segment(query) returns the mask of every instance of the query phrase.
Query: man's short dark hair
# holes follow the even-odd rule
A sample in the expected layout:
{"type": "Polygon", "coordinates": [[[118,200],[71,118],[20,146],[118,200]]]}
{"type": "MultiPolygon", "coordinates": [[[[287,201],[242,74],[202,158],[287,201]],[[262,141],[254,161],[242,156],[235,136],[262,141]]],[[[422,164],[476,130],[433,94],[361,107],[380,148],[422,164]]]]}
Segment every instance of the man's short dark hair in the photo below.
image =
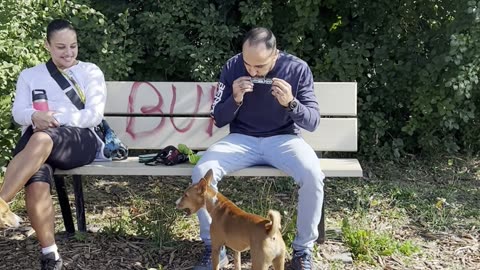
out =
{"type": "Polygon", "coordinates": [[[275,49],[276,49],[276,39],[272,31],[269,29],[262,27],[256,27],[258,28],[254,28],[247,32],[244,38],[242,45],[243,45],[247,42],[248,42],[250,46],[255,46],[263,43],[266,47],[268,50],[275,49]]]}

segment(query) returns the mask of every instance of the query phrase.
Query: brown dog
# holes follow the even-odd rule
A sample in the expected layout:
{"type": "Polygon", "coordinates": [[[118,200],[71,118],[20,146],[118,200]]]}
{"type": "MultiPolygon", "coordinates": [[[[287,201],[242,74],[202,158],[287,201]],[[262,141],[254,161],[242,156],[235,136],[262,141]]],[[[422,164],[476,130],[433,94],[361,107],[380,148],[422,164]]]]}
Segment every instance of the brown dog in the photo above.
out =
{"type": "Polygon", "coordinates": [[[281,219],[279,212],[273,210],[269,210],[268,215],[268,219],[252,214],[246,212],[242,210],[220,193],[210,187],[210,183],[213,176],[212,170],[209,170],[204,177],[196,184],[191,186],[186,190],[181,198],[176,201],[177,209],[185,209],[189,215],[197,212],[200,208],[205,207],[209,213],[212,219],[210,230],[212,245],[212,265],[215,270],[219,270],[219,255],[221,246],[225,245],[234,251],[234,259],[235,269],[241,269],[240,256],[240,252],[250,249],[252,264],[251,269],[258,270],[267,270],[269,266],[273,264],[275,270],[283,270],[285,258],[285,245],[280,231],[281,219]]]}
{"type": "Polygon", "coordinates": [[[0,197],[0,230],[1,228],[14,227],[19,227],[21,220],[21,218],[16,215],[12,212],[11,212],[9,207],[7,203],[2,199],[0,197]]]}

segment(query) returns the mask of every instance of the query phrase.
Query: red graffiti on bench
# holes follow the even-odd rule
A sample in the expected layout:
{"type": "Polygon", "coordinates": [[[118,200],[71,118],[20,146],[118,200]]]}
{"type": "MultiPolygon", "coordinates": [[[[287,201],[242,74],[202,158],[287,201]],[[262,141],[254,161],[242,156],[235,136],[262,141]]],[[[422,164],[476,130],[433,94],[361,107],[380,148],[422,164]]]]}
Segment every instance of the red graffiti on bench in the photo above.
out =
{"type": "MultiPolygon", "coordinates": [[[[150,82],[134,82],[131,89],[128,101],[128,113],[135,113],[135,99],[141,85],[146,84],[155,93],[158,98],[158,103],[152,106],[146,105],[140,107],[140,112],[144,114],[165,114],[164,109],[164,99],[160,91],[150,82]]],[[[134,140],[158,134],[165,125],[166,117],[160,117],[160,122],[152,129],[147,131],[137,132],[135,130],[135,125],[136,117],[128,117],[127,122],[126,131],[134,140]]],[[[173,127],[177,132],[182,133],[188,132],[194,124],[195,119],[191,119],[185,127],[178,127],[174,118],[170,116],[169,118],[173,127]]],[[[172,99],[168,110],[168,114],[173,114],[175,109],[177,94],[177,88],[173,83],[171,87],[172,95],[172,99]]],[[[197,84],[197,93],[194,111],[192,113],[193,116],[198,113],[203,93],[203,90],[201,86],[197,84]]],[[[205,132],[211,137],[213,133],[213,119],[210,120],[205,128],[205,132]]],[[[213,102],[216,87],[213,84],[210,89],[209,102],[213,102]]]]}

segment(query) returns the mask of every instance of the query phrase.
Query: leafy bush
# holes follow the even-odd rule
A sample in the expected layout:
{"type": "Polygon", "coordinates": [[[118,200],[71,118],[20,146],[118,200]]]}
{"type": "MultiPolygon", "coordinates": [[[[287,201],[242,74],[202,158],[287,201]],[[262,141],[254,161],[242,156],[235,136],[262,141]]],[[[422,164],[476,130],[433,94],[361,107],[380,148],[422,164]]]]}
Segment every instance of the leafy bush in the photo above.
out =
{"type": "MultiPolygon", "coordinates": [[[[476,1],[416,1],[398,2],[383,0],[337,0],[285,1],[221,0],[141,1],[117,0],[95,1],[84,0],[68,1],[21,1],[5,0],[0,3],[0,94],[9,96],[14,90],[14,82],[20,70],[46,60],[48,56],[43,48],[44,29],[50,19],[60,17],[69,18],[78,30],[80,46],[80,59],[96,63],[102,68],[108,80],[167,81],[216,81],[224,61],[241,50],[242,35],[253,26],[261,25],[271,27],[277,37],[281,49],[299,56],[310,64],[316,81],[358,81],[359,135],[359,149],[365,158],[394,158],[410,154],[429,154],[441,152],[478,151],[480,147],[480,136],[477,132],[480,96],[478,75],[480,66],[480,9],[476,1]]],[[[11,135],[1,138],[0,145],[10,147],[11,135]]],[[[4,105],[2,112],[10,111],[4,105]]]]}
{"type": "Polygon", "coordinates": [[[108,18],[100,12],[86,5],[75,4],[64,8],[63,16],[71,21],[77,30],[79,43],[79,59],[95,63],[101,68],[105,75],[106,80],[122,80],[126,78],[133,72],[132,65],[137,62],[141,62],[142,51],[137,49],[139,45],[133,37],[134,30],[131,26],[131,22],[132,18],[127,10],[108,18]]]}
{"type": "Polygon", "coordinates": [[[207,1],[178,0],[180,1],[143,1],[141,9],[137,3],[130,7],[133,10],[141,10],[135,16],[136,37],[144,51],[144,63],[134,66],[135,73],[134,80],[169,81],[215,81],[224,62],[234,53],[231,48],[231,41],[239,36],[238,27],[226,24],[226,18],[220,12],[217,6],[207,1]]]}
{"type": "Polygon", "coordinates": [[[290,7],[286,22],[282,23],[283,16],[275,16],[273,24],[275,30],[282,39],[280,43],[309,62],[317,81],[357,81],[359,86],[360,152],[369,157],[398,157],[406,153],[416,153],[455,152],[474,148],[478,151],[478,132],[473,131],[478,104],[478,86],[479,51],[477,45],[478,37],[478,8],[474,1],[444,2],[437,1],[417,2],[367,1],[307,1],[284,4],[290,7]],[[378,16],[378,14],[390,14],[390,16],[378,16]]]}
{"type": "Polygon", "coordinates": [[[7,161],[10,157],[12,149],[19,135],[19,131],[15,129],[11,129],[11,101],[14,92],[16,80],[20,71],[26,67],[30,67],[38,63],[47,56],[43,47],[41,25],[47,17],[46,12],[36,12],[35,8],[22,2],[19,3],[13,0],[0,1],[0,98],[0,126],[2,135],[0,138],[0,167],[4,166],[7,161]]]}

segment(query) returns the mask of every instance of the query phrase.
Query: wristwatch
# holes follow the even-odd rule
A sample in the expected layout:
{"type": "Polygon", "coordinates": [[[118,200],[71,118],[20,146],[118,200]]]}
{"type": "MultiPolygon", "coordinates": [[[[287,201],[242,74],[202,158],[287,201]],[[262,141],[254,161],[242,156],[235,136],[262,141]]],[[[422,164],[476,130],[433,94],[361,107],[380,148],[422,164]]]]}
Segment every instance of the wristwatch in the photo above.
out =
{"type": "Polygon", "coordinates": [[[289,111],[292,111],[298,107],[298,100],[294,99],[288,103],[288,107],[289,111]]]}

